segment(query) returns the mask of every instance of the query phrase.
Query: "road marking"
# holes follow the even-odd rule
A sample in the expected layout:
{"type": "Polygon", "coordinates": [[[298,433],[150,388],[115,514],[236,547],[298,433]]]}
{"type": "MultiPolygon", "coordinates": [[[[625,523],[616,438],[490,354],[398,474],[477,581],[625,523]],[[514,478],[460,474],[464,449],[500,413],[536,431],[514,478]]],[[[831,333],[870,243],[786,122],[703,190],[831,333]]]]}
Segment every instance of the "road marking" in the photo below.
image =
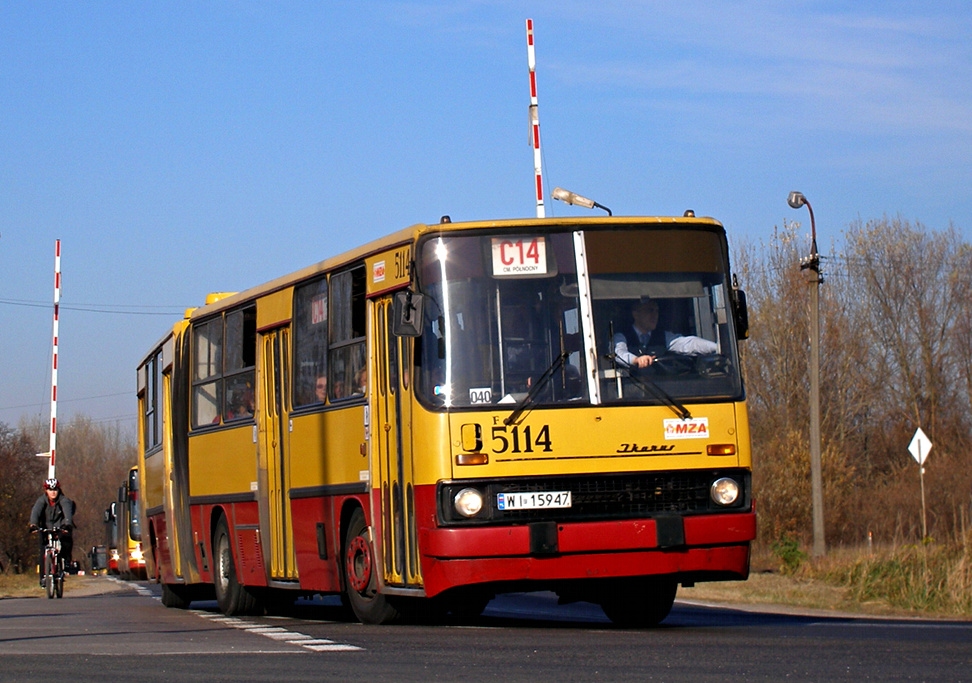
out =
{"type": "MultiPolygon", "coordinates": [[[[825,626],[829,628],[842,627],[875,628],[896,629],[913,629],[915,628],[926,629],[959,630],[972,630],[972,624],[954,623],[935,623],[923,620],[921,621],[915,620],[914,622],[894,623],[890,623],[879,621],[853,621],[834,623],[836,622],[811,622],[808,626],[825,626]]],[[[860,619],[867,619],[871,617],[860,617],[860,619]]]]}
{"type": "MultiPolygon", "coordinates": [[[[363,648],[349,644],[336,642],[328,639],[321,639],[275,626],[267,626],[246,621],[237,617],[230,617],[201,610],[188,610],[189,612],[213,622],[264,636],[276,641],[280,641],[317,652],[342,652],[363,651],[363,648]]],[[[153,593],[151,589],[142,585],[121,580],[115,577],[107,577],[116,583],[134,589],[139,595],[161,601],[161,597],[153,593]]]]}
{"type": "Polygon", "coordinates": [[[228,617],[201,610],[188,610],[191,612],[214,623],[217,623],[267,637],[274,640],[283,642],[316,652],[333,651],[347,652],[362,651],[364,648],[344,643],[340,643],[326,639],[318,639],[306,634],[292,631],[276,626],[266,626],[235,617],[228,617]]]}

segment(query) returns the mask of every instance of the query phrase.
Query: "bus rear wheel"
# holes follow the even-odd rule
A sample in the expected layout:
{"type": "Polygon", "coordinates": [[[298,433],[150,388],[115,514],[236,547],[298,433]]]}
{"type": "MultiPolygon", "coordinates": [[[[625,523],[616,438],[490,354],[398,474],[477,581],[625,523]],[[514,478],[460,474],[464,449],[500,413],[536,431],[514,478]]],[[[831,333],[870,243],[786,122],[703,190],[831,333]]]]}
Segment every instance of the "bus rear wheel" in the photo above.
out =
{"type": "Polygon", "coordinates": [[[225,518],[221,517],[217,524],[213,542],[214,554],[214,581],[217,602],[222,612],[227,616],[238,615],[257,615],[263,613],[262,604],[250,589],[240,584],[237,579],[231,540],[225,518]]]}
{"type": "Polygon", "coordinates": [[[648,578],[628,579],[614,581],[603,587],[600,602],[605,615],[618,626],[633,628],[642,628],[656,626],[667,617],[672,608],[677,590],[677,580],[669,577],[652,577],[648,578]]]}
{"type": "Polygon", "coordinates": [[[344,580],[345,594],[352,610],[360,622],[368,624],[380,624],[389,623],[398,619],[400,615],[398,610],[388,601],[387,597],[377,592],[379,567],[375,561],[372,545],[369,539],[363,511],[359,508],[353,513],[347,529],[343,553],[342,571],[344,580]]]}

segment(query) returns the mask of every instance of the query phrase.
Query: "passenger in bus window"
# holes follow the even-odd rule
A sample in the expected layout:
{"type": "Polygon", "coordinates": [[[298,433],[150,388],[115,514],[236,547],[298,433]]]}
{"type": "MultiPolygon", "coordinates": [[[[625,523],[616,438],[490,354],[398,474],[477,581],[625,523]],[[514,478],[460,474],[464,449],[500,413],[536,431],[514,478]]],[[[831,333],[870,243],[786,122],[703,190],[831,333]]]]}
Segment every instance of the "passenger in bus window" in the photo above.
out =
{"type": "Polygon", "coordinates": [[[233,393],[233,398],[230,406],[224,419],[229,420],[239,419],[251,417],[253,413],[253,392],[249,382],[247,382],[238,387],[233,393]]]}
{"type": "Polygon", "coordinates": [[[367,368],[362,368],[356,373],[355,380],[355,388],[354,395],[362,395],[366,394],[367,386],[367,368]]]}
{"type": "Polygon", "coordinates": [[[322,403],[326,402],[327,396],[327,378],[325,374],[317,377],[315,384],[315,398],[317,403],[322,403]]]}
{"type": "Polygon", "coordinates": [[[615,358],[623,364],[632,368],[646,368],[654,363],[659,354],[668,352],[686,355],[699,355],[717,353],[719,348],[716,343],[697,336],[675,334],[658,327],[659,313],[659,303],[646,297],[634,303],[631,308],[632,324],[622,332],[616,333],[612,340],[615,358]]]}

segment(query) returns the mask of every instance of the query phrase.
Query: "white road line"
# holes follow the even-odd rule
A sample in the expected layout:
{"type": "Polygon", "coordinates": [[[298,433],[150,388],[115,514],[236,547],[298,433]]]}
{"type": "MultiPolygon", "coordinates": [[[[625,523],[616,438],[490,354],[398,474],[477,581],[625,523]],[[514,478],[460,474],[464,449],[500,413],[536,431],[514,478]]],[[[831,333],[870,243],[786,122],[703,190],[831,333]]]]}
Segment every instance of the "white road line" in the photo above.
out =
{"type": "Polygon", "coordinates": [[[318,639],[308,635],[291,631],[279,626],[266,626],[235,617],[229,617],[200,610],[189,610],[193,613],[212,622],[260,635],[317,652],[327,651],[332,652],[338,651],[343,652],[362,651],[363,648],[326,639],[318,639]]]}
{"type": "MultiPolygon", "coordinates": [[[[807,626],[825,626],[829,628],[855,627],[860,628],[908,629],[913,629],[917,628],[924,629],[955,630],[972,630],[972,623],[935,623],[927,621],[919,621],[899,623],[888,623],[877,621],[864,622],[852,621],[838,623],[828,622],[812,622],[807,626]]],[[[869,617],[860,617],[860,619],[866,619],[869,617]]],[[[905,620],[910,617],[904,617],[905,620]]]]}
{"type": "MultiPolygon", "coordinates": [[[[275,626],[266,626],[235,617],[228,617],[223,615],[201,610],[189,610],[187,611],[212,622],[235,628],[317,652],[327,651],[331,652],[338,651],[348,652],[365,650],[363,648],[326,639],[321,639],[275,626]]],[[[153,593],[150,588],[108,577],[119,584],[135,589],[140,595],[158,600],[162,599],[153,593]]]]}

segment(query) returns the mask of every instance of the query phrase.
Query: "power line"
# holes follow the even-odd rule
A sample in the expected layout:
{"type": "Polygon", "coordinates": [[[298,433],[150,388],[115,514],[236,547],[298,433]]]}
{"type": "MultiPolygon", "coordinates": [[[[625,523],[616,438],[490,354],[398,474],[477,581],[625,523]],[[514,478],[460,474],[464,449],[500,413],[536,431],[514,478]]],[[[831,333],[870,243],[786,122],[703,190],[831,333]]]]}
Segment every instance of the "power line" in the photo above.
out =
{"type": "MultiPolygon", "coordinates": [[[[184,312],[185,308],[172,305],[142,305],[81,303],[79,304],[60,304],[61,310],[68,310],[108,314],[127,315],[176,316],[184,312]],[[161,309],[156,311],[144,309],[161,309]]],[[[0,299],[0,305],[39,308],[51,308],[51,302],[10,299],[0,299]]]]}
{"type": "MultiPolygon", "coordinates": [[[[128,395],[132,395],[132,392],[127,391],[108,394],[82,397],[71,399],[63,399],[59,398],[59,403],[69,403],[103,398],[107,398],[128,395]]],[[[0,410],[10,410],[44,406],[49,405],[49,402],[40,402],[35,403],[7,406],[0,406],[0,410]]]]}

